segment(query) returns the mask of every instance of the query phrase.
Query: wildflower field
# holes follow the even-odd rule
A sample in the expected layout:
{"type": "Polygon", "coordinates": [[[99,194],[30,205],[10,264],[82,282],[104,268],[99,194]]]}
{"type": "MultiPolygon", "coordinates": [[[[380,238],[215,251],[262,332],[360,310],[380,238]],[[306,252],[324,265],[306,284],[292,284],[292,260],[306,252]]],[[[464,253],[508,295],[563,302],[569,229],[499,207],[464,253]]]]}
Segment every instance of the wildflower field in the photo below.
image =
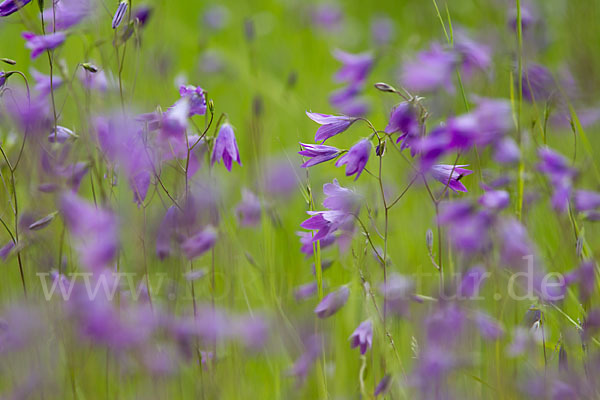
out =
{"type": "Polygon", "coordinates": [[[600,311],[599,301],[600,141],[600,55],[600,3],[595,0],[381,0],[371,1],[229,0],[217,2],[149,0],[5,0],[0,2],[0,192],[0,399],[600,399],[600,311]]]}

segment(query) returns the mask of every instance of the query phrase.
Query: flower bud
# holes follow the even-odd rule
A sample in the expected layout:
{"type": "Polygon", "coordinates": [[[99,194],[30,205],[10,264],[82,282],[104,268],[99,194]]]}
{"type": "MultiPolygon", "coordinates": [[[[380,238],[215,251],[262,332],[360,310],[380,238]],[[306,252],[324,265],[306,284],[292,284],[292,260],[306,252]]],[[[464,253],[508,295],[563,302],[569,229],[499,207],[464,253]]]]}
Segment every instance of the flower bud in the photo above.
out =
{"type": "Polygon", "coordinates": [[[89,63],[82,63],[81,66],[86,70],[92,73],[94,73],[98,72],[98,68],[94,65],[89,63]]]}
{"type": "Polygon", "coordinates": [[[12,65],[16,65],[16,61],[8,58],[0,58],[0,62],[1,61],[7,64],[12,65]]]}
{"type": "Polygon", "coordinates": [[[396,89],[390,85],[386,83],[380,82],[374,84],[374,87],[379,90],[383,92],[387,92],[394,93],[396,92],[396,89]]]}
{"type": "Polygon", "coordinates": [[[433,249],[433,233],[431,229],[428,229],[426,233],[426,242],[429,253],[432,253],[433,249]]]}

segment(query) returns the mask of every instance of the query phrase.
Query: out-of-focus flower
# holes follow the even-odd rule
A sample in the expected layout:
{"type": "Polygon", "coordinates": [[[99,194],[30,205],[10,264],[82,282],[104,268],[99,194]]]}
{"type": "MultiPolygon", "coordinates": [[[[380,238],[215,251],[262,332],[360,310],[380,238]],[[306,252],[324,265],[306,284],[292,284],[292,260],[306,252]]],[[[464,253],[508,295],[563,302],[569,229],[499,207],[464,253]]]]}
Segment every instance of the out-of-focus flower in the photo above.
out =
{"type": "Polygon", "coordinates": [[[457,52],[461,59],[461,68],[465,77],[467,78],[471,76],[475,70],[479,70],[484,71],[488,69],[491,63],[491,53],[490,48],[469,38],[463,34],[459,34],[455,36],[454,50],[457,52]]]}
{"type": "Polygon", "coordinates": [[[59,0],[54,2],[53,6],[48,8],[43,11],[43,16],[45,24],[54,27],[58,30],[65,30],[76,25],[91,14],[94,10],[95,6],[93,2],[89,0],[59,0]]]}
{"type": "Polygon", "coordinates": [[[5,17],[14,13],[27,4],[32,0],[4,0],[0,5],[0,17],[5,17]]]}
{"type": "Polygon", "coordinates": [[[297,153],[303,156],[310,158],[300,166],[306,168],[331,160],[337,157],[341,152],[340,150],[333,146],[321,145],[299,143],[305,149],[297,153]]]}
{"type": "Polygon", "coordinates": [[[410,304],[413,298],[414,290],[414,281],[405,276],[395,273],[391,273],[386,282],[379,285],[379,290],[383,295],[385,304],[384,308],[386,313],[390,313],[402,317],[406,316],[408,314],[410,304]]]}
{"type": "Polygon", "coordinates": [[[505,208],[509,205],[510,198],[508,192],[501,190],[489,190],[479,198],[479,202],[482,206],[491,210],[497,211],[501,210],[505,208]]]}
{"type": "Polygon", "coordinates": [[[596,286],[596,265],[594,261],[588,260],[581,263],[581,265],[575,270],[569,273],[564,277],[567,285],[574,283],[578,283],[579,287],[579,295],[582,302],[586,302],[590,298],[594,291],[596,286]]]}
{"type": "Polygon", "coordinates": [[[73,193],[65,193],[62,197],[60,206],[60,210],[64,220],[72,235],[76,240],[76,247],[83,265],[92,270],[98,271],[109,265],[116,255],[119,247],[117,218],[109,211],[100,209],[86,202],[73,193]]]}
{"type": "Polygon", "coordinates": [[[496,143],[494,150],[494,160],[497,162],[507,164],[517,163],[521,157],[519,146],[517,144],[511,137],[506,137],[496,143]]]}
{"type": "Polygon", "coordinates": [[[251,349],[257,350],[263,347],[269,337],[269,327],[264,318],[255,315],[253,316],[248,316],[238,317],[234,324],[234,330],[236,335],[245,345],[247,347],[251,349]]]}
{"type": "Polygon", "coordinates": [[[217,238],[217,232],[213,227],[209,225],[201,231],[192,236],[182,243],[181,247],[185,254],[187,258],[191,260],[198,257],[204,253],[209,250],[215,245],[217,238]]]}
{"type": "Polygon", "coordinates": [[[349,288],[346,286],[341,286],[339,289],[326,295],[317,306],[314,311],[316,315],[320,318],[327,318],[333,315],[343,307],[347,301],[349,296],[349,288]]]}
{"type": "Polygon", "coordinates": [[[377,397],[377,396],[386,394],[389,389],[391,382],[391,375],[387,374],[380,380],[380,381],[377,385],[374,391],[374,396],[377,397]]]}
{"type": "Polygon", "coordinates": [[[600,207],[600,193],[592,191],[586,190],[576,190],[574,197],[575,208],[581,212],[586,211],[590,211],[600,207]]]}
{"type": "Polygon", "coordinates": [[[202,17],[202,21],[204,25],[210,29],[215,31],[223,29],[227,24],[229,17],[229,12],[227,8],[222,5],[216,4],[209,7],[204,13],[202,17]]]}
{"type": "Polygon", "coordinates": [[[466,271],[462,278],[457,291],[458,297],[462,299],[463,298],[469,299],[478,296],[480,292],[482,283],[486,277],[486,272],[484,268],[479,266],[475,266],[466,271]]]}
{"type": "Polygon", "coordinates": [[[36,58],[45,51],[54,49],[63,44],[66,39],[66,36],[64,32],[57,32],[51,33],[44,35],[36,35],[30,32],[23,32],[22,35],[26,42],[26,47],[31,50],[31,58],[34,59],[36,58]]]}
{"type": "Polygon", "coordinates": [[[6,261],[11,252],[15,247],[15,245],[13,241],[11,240],[5,245],[1,248],[0,249],[0,259],[2,259],[2,261],[6,261]]]}
{"type": "Polygon", "coordinates": [[[311,15],[313,23],[319,27],[323,29],[329,30],[333,30],[337,29],[340,25],[343,19],[343,13],[341,9],[338,5],[331,3],[324,4],[317,4],[311,11],[311,15]]]}
{"type": "Polygon", "coordinates": [[[481,335],[484,339],[493,341],[497,340],[503,336],[504,330],[497,320],[496,321],[486,314],[480,311],[476,312],[474,317],[474,321],[481,335]]]}
{"type": "Polygon", "coordinates": [[[133,15],[133,19],[139,21],[139,26],[142,27],[146,25],[152,14],[153,10],[150,6],[146,5],[141,5],[134,10],[133,15]]]}
{"type": "Polygon", "coordinates": [[[262,210],[261,204],[259,200],[256,195],[249,190],[243,188],[242,195],[242,201],[237,205],[236,210],[236,215],[237,215],[241,225],[249,226],[253,226],[257,225],[260,221],[262,210]]]}
{"type": "Polygon", "coordinates": [[[489,248],[491,242],[488,230],[493,220],[493,214],[486,210],[477,210],[470,202],[464,201],[453,201],[440,203],[440,211],[438,220],[440,224],[449,226],[449,237],[454,247],[467,254],[471,254],[484,251],[489,248]]]}
{"type": "Polygon", "coordinates": [[[365,80],[373,65],[374,59],[372,53],[351,54],[338,49],[334,50],[334,57],[343,64],[340,70],[336,73],[335,78],[338,82],[342,82],[359,83],[365,80]]]}
{"type": "Polygon", "coordinates": [[[106,91],[108,87],[108,81],[104,70],[100,70],[95,73],[83,69],[78,70],[78,76],[83,85],[86,89],[95,90],[102,92],[106,91]]]}
{"type": "Polygon", "coordinates": [[[542,148],[537,152],[540,159],[538,166],[538,170],[546,175],[550,180],[553,186],[552,204],[555,209],[562,212],[566,212],[571,194],[572,185],[572,181],[576,174],[576,170],[570,166],[566,158],[558,153],[548,148],[542,148]]]}
{"type": "Polygon", "coordinates": [[[433,44],[429,50],[420,52],[415,60],[405,63],[402,72],[401,80],[404,86],[417,92],[432,91],[440,88],[444,88],[449,91],[454,91],[452,82],[454,69],[458,60],[454,53],[446,50],[438,44],[433,44]]]}
{"type": "MultiPolygon", "coordinates": [[[[533,9],[530,7],[521,3],[521,28],[524,33],[528,29],[537,21],[537,16],[533,9]]],[[[512,8],[509,13],[508,20],[508,25],[513,31],[517,31],[517,27],[518,23],[517,19],[518,17],[518,11],[516,8],[512,8]]]]}
{"type": "Polygon", "coordinates": [[[531,64],[523,71],[522,84],[522,90],[523,98],[531,102],[544,102],[551,101],[559,92],[557,84],[550,71],[544,66],[537,64],[531,64]]]}
{"type": "Polygon", "coordinates": [[[350,337],[351,344],[351,348],[360,347],[360,352],[363,356],[372,344],[373,329],[372,328],[372,322],[369,318],[368,320],[364,321],[358,326],[350,337]]]}
{"type": "Polygon", "coordinates": [[[31,73],[34,79],[35,83],[34,89],[38,92],[40,96],[45,96],[49,94],[53,88],[55,90],[63,85],[63,79],[60,77],[53,77],[51,85],[50,76],[43,74],[36,70],[32,68],[31,73]]]}
{"type": "Polygon", "coordinates": [[[450,147],[466,150],[474,145],[481,146],[486,146],[502,139],[503,137],[512,127],[511,110],[510,104],[506,101],[497,99],[480,99],[476,108],[472,112],[455,117],[448,120],[447,129],[451,139],[450,147]]]}
{"type": "Polygon", "coordinates": [[[358,179],[365,167],[368,161],[372,147],[371,142],[367,139],[363,139],[356,144],[336,162],[336,168],[342,165],[346,165],[346,176],[350,176],[356,174],[355,180],[358,179]]]}
{"type": "Polygon", "coordinates": [[[411,156],[415,155],[416,150],[413,146],[416,140],[419,136],[420,130],[417,112],[414,105],[408,102],[402,102],[392,110],[389,121],[385,129],[385,133],[392,133],[399,132],[401,133],[396,142],[397,143],[402,142],[401,146],[401,150],[411,147],[411,156]]]}
{"type": "Polygon", "coordinates": [[[120,2],[116,11],[113,17],[112,24],[112,29],[116,29],[121,23],[124,16],[128,8],[129,2],[126,0],[120,2]]]}
{"type": "Polygon", "coordinates": [[[188,120],[191,107],[191,100],[187,97],[182,97],[171,107],[163,114],[163,117],[161,127],[165,137],[178,137],[183,136],[188,126],[188,120]]]}
{"type": "Polygon", "coordinates": [[[317,282],[309,282],[311,283],[304,284],[299,286],[295,288],[294,292],[294,296],[297,302],[298,301],[304,300],[312,296],[316,293],[317,293],[318,287],[318,286],[317,282]]]}
{"type": "Polygon", "coordinates": [[[321,125],[321,126],[317,131],[315,135],[315,141],[318,142],[322,141],[323,143],[328,139],[338,134],[343,132],[354,123],[357,119],[352,117],[344,116],[338,116],[309,112],[305,112],[309,118],[321,125]]]}
{"type": "Polygon", "coordinates": [[[233,161],[236,161],[240,166],[241,164],[239,152],[233,128],[230,124],[226,122],[220,126],[218,135],[215,141],[211,157],[211,165],[222,160],[228,171],[231,171],[233,161]]]}
{"type": "Polygon", "coordinates": [[[121,169],[127,178],[134,195],[134,201],[139,205],[145,198],[150,182],[150,177],[154,175],[154,167],[158,162],[158,156],[152,151],[147,148],[142,127],[132,116],[126,113],[116,113],[107,117],[98,117],[95,121],[95,127],[100,147],[108,160],[121,169]]]}
{"type": "Polygon", "coordinates": [[[468,165],[453,165],[439,164],[433,166],[430,170],[431,176],[454,191],[467,192],[466,188],[460,180],[465,176],[472,174],[472,171],[465,169],[468,165]]]}
{"type": "Polygon", "coordinates": [[[191,85],[182,85],[179,90],[181,97],[188,97],[190,100],[189,116],[198,115],[205,115],[207,107],[203,88],[191,85]]]}
{"type": "Polygon", "coordinates": [[[55,133],[54,129],[48,136],[48,141],[52,143],[64,143],[68,140],[77,138],[78,136],[71,130],[62,126],[57,126],[55,133]]]}
{"type": "Polygon", "coordinates": [[[315,334],[303,340],[304,344],[304,351],[300,357],[296,361],[288,373],[296,377],[299,383],[303,382],[306,378],[314,361],[318,358],[321,352],[321,337],[315,334]]]}
{"type": "Polygon", "coordinates": [[[392,39],[395,33],[394,21],[390,18],[385,16],[380,16],[372,19],[370,24],[371,34],[375,42],[380,46],[388,44],[392,39]]]}

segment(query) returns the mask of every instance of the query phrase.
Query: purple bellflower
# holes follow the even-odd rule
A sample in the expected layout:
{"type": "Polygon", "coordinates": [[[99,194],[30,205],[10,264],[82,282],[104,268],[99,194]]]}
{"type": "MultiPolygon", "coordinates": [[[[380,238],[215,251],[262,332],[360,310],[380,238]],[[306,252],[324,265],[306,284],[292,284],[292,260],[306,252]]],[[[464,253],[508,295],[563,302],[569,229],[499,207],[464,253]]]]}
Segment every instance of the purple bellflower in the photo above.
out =
{"type": "Polygon", "coordinates": [[[297,153],[303,156],[310,158],[300,166],[306,168],[331,160],[337,157],[341,152],[340,150],[333,146],[321,145],[299,143],[305,149],[297,153]]]}
{"type": "Polygon", "coordinates": [[[186,86],[182,85],[179,90],[181,97],[187,97],[190,99],[190,103],[189,116],[198,115],[205,115],[207,107],[204,91],[201,87],[198,87],[190,85],[186,86]]]}
{"type": "Polygon", "coordinates": [[[324,143],[326,140],[338,134],[343,132],[355,122],[357,118],[345,116],[336,116],[310,112],[306,112],[308,117],[322,126],[317,131],[315,135],[315,141],[324,143]]]}
{"type": "Polygon", "coordinates": [[[236,210],[236,214],[241,225],[246,226],[257,226],[260,222],[262,210],[261,203],[257,196],[253,193],[246,189],[242,189],[242,201],[237,205],[236,210]]]}
{"type": "Polygon", "coordinates": [[[338,82],[360,83],[365,80],[373,65],[374,59],[372,53],[351,54],[338,49],[334,50],[334,57],[343,64],[342,68],[336,73],[335,78],[338,82]]]}
{"type": "Polygon", "coordinates": [[[63,84],[63,79],[59,77],[55,76],[52,80],[52,86],[50,80],[50,76],[43,74],[36,70],[32,68],[31,71],[31,75],[33,76],[35,83],[34,89],[42,96],[49,95],[52,89],[55,90],[63,84]]]}
{"type": "Polygon", "coordinates": [[[211,157],[211,165],[222,160],[228,171],[231,171],[233,161],[236,161],[240,166],[241,164],[239,152],[233,128],[230,124],[226,122],[220,126],[218,135],[215,141],[211,157]]]}
{"type": "Polygon", "coordinates": [[[355,180],[357,180],[367,164],[372,147],[371,142],[367,139],[363,139],[356,144],[336,162],[336,168],[342,165],[346,165],[346,176],[350,176],[356,174],[355,180]]]}
{"type": "Polygon", "coordinates": [[[89,0],[60,0],[54,2],[54,6],[48,8],[43,11],[44,20],[48,25],[55,26],[57,30],[64,30],[76,25],[91,14],[94,10],[94,3],[89,0]]]}
{"type": "Polygon", "coordinates": [[[433,166],[430,171],[432,177],[440,182],[444,185],[448,185],[454,192],[468,192],[461,180],[464,176],[472,174],[472,171],[465,169],[468,165],[453,165],[439,164],[433,166]]]}
{"type": "Polygon", "coordinates": [[[401,133],[396,143],[402,142],[401,147],[402,150],[411,146],[411,153],[414,157],[415,151],[413,144],[415,139],[419,137],[419,132],[420,130],[417,112],[414,105],[409,102],[402,102],[392,110],[389,121],[385,129],[385,133],[392,133],[399,132],[401,133]]]}
{"type": "Polygon", "coordinates": [[[553,195],[551,201],[554,208],[559,211],[566,212],[568,207],[568,203],[571,196],[572,182],[577,172],[575,169],[570,166],[568,160],[560,154],[548,148],[542,148],[537,152],[540,159],[538,166],[538,170],[546,175],[551,182],[553,189],[553,195]]]}
{"type": "Polygon", "coordinates": [[[575,208],[580,212],[587,211],[591,211],[597,209],[600,205],[600,193],[592,191],[586,190],[577,190],[574,196],[574,200],[575,208]]]}
{"type": "Polygon", "coordinates": [[[33,51],[31,53],[31,58],[34,59],[36,58],[45,51],[54,49],[61,45],[66,40],[66,36],[64,32],[59,32],[51,33],[44,35],[36,35],[30,32],[23,32],[22,35],[26,42],[26,47],[33,51]]]}
{"type": "Polygon", "coordinates": [[[204,253],[209,250],[215,245],[217,238],[217,232],[213,227],[209,225],[201,231],[192,236],[185,241],[181,246],[182,249],[188,258],[191,260],[198,257],[204,253]]]}
{"type": "Polygon", "coordinates": [[[401,80],[404,86],[417,92],[432,91],[440,88],[444,88],[451,93],[454,90],[452,82],[454,72],[454,68],[458,61],[455,54],[446,50],[438,44],[433,44],[429,50],[420,52],[415,60],[409,62],[404,65],[402,72],[401,80]]]}
{"type": "Polygon", "coordinates": [[[360,324],[353,333],[350,337],[351,344],[351,348],[360,347],[360,352],[363,356],[370,347],[371,347],[373,334],[372,323],[370,319],[368,319],[360,324]]]}
{"type": "Polygon", "coordinates": [[[99,209],[83,200],[73,193],[65,193],[62,197],[60,209],[66,224],[77,243],[76,247],[83,265],[92,270],[98,271],[109,265],[116,255],[119,247],[118,232],[118,225],[116,217],[107,210],[99,209]]]}
{"type": "Polygon", "coordinates": [[[337,290],[326,295],[317,306],[314,311],[316,315],[320,318],[327,318],[333,315],[343,307],[347,301],[349,296],[349,290],[347,286],[342,286],[337,290]]]}

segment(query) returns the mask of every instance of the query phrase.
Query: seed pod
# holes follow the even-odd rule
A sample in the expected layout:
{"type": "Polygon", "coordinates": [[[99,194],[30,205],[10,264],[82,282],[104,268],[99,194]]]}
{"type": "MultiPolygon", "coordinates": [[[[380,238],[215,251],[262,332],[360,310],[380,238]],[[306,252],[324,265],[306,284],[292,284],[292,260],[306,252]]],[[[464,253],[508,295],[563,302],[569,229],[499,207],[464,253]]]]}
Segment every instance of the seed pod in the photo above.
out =
{"type": "Polygon", "coordinates": [[[0,62],[1,61],[7,64],[12,65],[16,65],[16,61],[8,58],[0,58],[0,62]]]}

